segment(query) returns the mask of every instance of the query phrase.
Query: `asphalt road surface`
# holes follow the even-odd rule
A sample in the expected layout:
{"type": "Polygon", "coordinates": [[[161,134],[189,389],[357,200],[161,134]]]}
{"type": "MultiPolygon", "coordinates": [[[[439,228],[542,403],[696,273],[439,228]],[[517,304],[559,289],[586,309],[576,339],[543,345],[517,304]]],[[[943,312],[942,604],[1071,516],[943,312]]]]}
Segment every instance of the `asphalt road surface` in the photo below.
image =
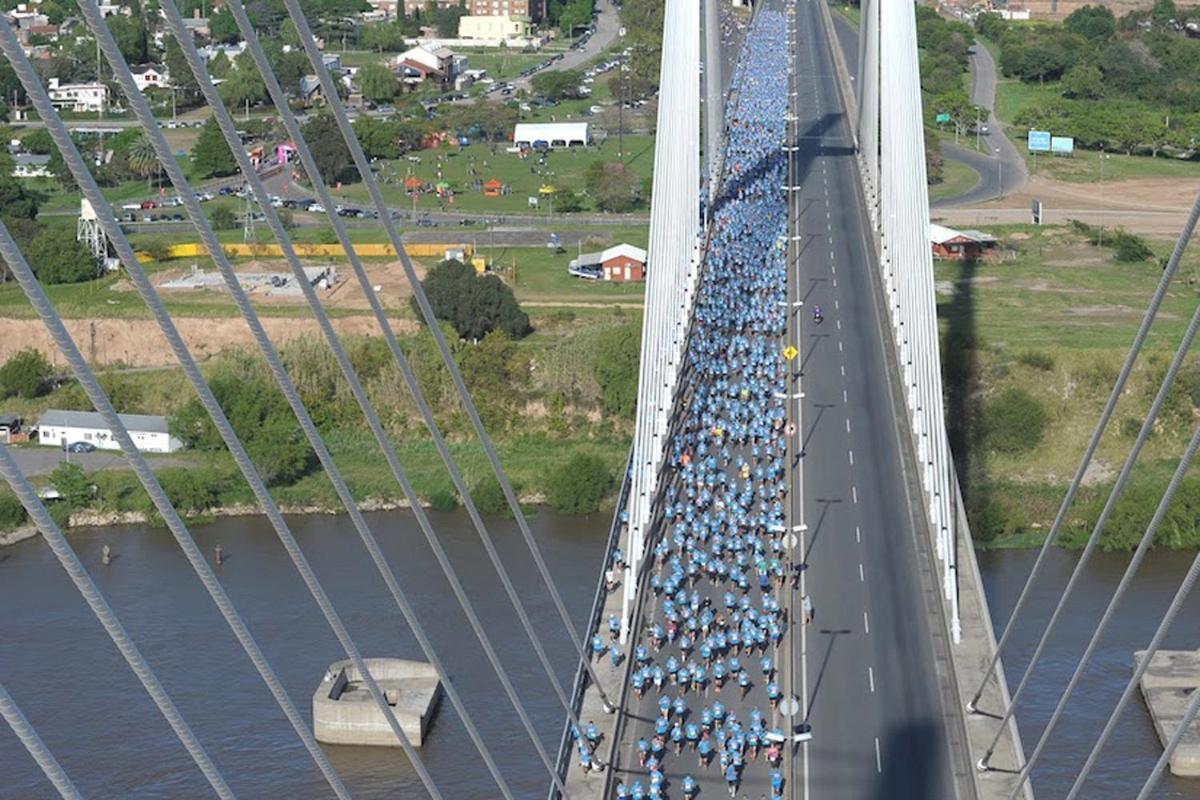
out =
{"type": "MultiPolygon", "coordinates": [[[[931,634],[919,585],[918,555],[903,476],[874,287],[849,133],[835,85],[829,46],[814,0],[797,0],[795,79],[798,136],[792,184],[802,186],[793,196],[798,257],[789,270],[789,296],[805,303],[794,324],[799,327],[797,366],[804,394],[798,416],[803,453],[794,473],[793,520],[807,526],[795,552],[803,582],[790,594],[794,606],[805,593],[812,599],[816,617],[810,626],[793,625],[777,658],[781,688],[794,685],[803,707],[795,721],[811,730],[812,739],[785,761],[788,800],[845,798],[851,800],[937,799],[956,797],[931,634]],[[817,326],[809,312],[819,304],[824,322],[817,326]]],[[[655,712],[653,692],[647,693],[625,732],[629,744],[648,734],[655,712]]],[[[766,769],[752,764],[736,797],[754,800],[769,792],[766,769]]],[[[692,772],[705,778],[701,800],[727,795],[724,783],[710,770],[692,772]]],[[[728,689],[720,699],[742,717],[757,697],[744,704],[728,689]]]]}

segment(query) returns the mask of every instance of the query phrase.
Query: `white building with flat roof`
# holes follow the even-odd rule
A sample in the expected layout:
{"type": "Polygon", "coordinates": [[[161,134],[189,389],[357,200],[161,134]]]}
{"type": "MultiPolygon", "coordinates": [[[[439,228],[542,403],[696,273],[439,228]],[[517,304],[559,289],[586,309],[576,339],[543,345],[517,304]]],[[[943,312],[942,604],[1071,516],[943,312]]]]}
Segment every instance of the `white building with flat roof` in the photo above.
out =
{"type": "Polygon", "coordinates": [[[47,89],[49,97],[53,105],[59,110],[67,110],[77,112],[98,112],[109,106],[108,95],[108,87],[102,83],[92,83],[62,84],[58,78],[51,77],[48,82],[47,89]]]}
{"type": "Polygon", "coordinates": [[[515,126],[513,144],[517,146],[556,148],[590,144],[589,124],[585,122],[563,122],[561,123],[520,123],[515,126]]]}
{"type": "MultiPolygon", "coordinates": [[[[100,450],[119,450],[120,446],[100,414],[95,412],[47,410],[38,421],[36,428],[40,444],[63,447],[79,442],[90,443],[100,450]]],[[[180,440],[170,435],[167,418],[160,416],[129,414],[119,414],[119,418],[140,451],[147,453],[169,453],[181,450],[184,446],[180,440]]]]}

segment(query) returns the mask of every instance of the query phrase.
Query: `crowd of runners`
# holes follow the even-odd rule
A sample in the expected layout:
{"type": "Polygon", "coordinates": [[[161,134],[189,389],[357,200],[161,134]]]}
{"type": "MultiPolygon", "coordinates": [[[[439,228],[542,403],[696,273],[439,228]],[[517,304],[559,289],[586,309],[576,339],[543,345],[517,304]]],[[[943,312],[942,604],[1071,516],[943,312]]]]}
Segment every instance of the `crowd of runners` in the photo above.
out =
{"type": "MultiPolygon", "coordinates": [[[[784,151],[788,106],[787,21],[783,14],[763,8],[754,19],[732,79],[738,100],[729,109],[723,186],[715,208],[681,388],[687,418],[668,448],[662,525],[649,538],[652,559],[643,624],[627,653],[619,646],[620,619],[611,617],[591,641],[593,656],[629,672],[631,697],[644,698],[658,710],[648,730],[635,733],[638,764],[623,764],[613,782],[619,800],[695,797],[703,780],[716,769],[734,797],[751,769],[765,770],[757,784],[775,800],[783,796],[784,718],[777,712],[782,695],[777,657],[787,626],[787,595],[793,580],[785,550],[789,474],[787,466],[787,363],[782,354],[787,326],[787,159],[784,151]]],[[[581,767],[595,767],[600,736],[593,723],[574,733],[581,767]]],[[[613,553],[609,583],[614,588],[626,565],[621,551],[613,553]]]]}

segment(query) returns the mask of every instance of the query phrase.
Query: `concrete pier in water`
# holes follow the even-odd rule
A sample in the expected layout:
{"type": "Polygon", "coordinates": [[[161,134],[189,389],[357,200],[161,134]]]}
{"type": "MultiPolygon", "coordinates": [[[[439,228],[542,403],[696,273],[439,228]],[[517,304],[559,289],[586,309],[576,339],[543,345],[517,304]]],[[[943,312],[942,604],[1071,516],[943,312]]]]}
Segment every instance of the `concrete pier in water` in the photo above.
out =
{"type": "MultiPolygon", "coordinates": [[[[333,663],[313,695],[313,722],[315,738],[322,743],[352,745],[401,746],[387,720],[362,681],[362,677],[352,661],[345,660],[333,663]]],[[[421,746],[441,695],[440,682],[433,667],[425,662],[393,658],[371,658],[365,660],[367,668],[383,692],[402,730],[414,746],[421,746]]]]}
{"type": "MultiPolygon", "coordinates": [[[[1174,651],[1159,650],[1154,655],[1140,682],[1140,687],[1160,741],[1165,746],[1178,729],[1192,693],[1200,688],[1200,650],[1174,651]]],[[[1169,767],[1172,774],[1184,777],[1200,777],[1200,719],[1196,719],[1170,758],[1169,767]]],[[[1135,655],[1135,665],[1143,659],[1146,651],[1137,651],[1135,655]]]]}

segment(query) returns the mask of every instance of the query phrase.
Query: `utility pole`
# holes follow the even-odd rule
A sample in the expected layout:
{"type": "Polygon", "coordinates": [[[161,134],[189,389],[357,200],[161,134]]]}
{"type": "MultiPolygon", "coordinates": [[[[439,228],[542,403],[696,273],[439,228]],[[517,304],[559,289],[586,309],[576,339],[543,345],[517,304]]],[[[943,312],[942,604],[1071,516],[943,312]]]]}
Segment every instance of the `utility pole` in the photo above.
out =
{"type": "MultiPolygon", "coordinates": [[[[620,95],[618,99],[619,107],[619,115],[618,132],[619,136],[618,157],[623,163],[624,153],[623,147],[624,117],[624,109],[627,95],[626,86],[627,81],[626,68],[626,58],[622,49],[619,67],[620,95]]],[[[622,43],[626,34],[626,28],[622,25],[617,32],[622,43]]]]}

